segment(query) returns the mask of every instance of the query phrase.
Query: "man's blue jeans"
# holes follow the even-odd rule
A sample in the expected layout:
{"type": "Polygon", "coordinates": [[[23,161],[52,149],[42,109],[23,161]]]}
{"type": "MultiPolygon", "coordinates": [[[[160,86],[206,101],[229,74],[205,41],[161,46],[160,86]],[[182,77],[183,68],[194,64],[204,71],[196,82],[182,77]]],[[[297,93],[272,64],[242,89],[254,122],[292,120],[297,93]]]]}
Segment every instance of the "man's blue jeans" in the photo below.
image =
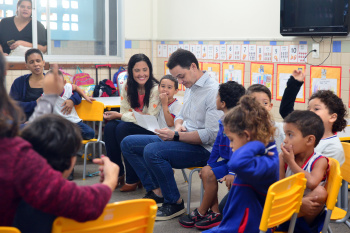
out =
{"type": "Polygon", "coordinates": [[[127,159],[136,172],[147,192],[160,187],[163,195],[165,203],[176,203],[180,197],[179,191],[178,191],[172,168],[180,169],[184,168],[205,166],[210,155],[210,152],[200,145],[194,145],[182,142],[166,141],[161,140],[158,136],[154,135],[150,136],[146,135],[133,135],[125,137],[121,144],[121,148],[124,158],[127,159]]]}

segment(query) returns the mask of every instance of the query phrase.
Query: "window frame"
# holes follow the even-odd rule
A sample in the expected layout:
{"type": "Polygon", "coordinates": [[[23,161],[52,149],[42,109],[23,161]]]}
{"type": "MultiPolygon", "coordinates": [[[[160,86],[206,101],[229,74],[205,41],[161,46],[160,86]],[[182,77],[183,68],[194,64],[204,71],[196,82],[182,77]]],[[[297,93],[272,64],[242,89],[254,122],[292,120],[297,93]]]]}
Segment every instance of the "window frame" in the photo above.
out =
{"type": "MultiPolygon", "coordinates": [[[[52,55],[44,54],[44,60],[48,62],[91,62],[95,63],[104,62],[112,62],[123,63],[125,59],[124,58],[125,50],[124,46],[125,42],[124,14],[125,10],[124,0],[117,0],[117,56],[109,56],[109,24],[109,0],[105,0],[105,7],[104,11],[105,17],[105,47],[106,55],[83,55],[85,56],[77,55],[52,55]]],[[[32,24],[33,48],[38,48],[37,31],[37,5],[40,0],[32,0],[32,24]]],[[[25,62],[24,56],[7,56],[7,62],[25,62]]],[[[48,18],[46,19],[47,25],[47,29],[49,32],[50,26],[49,19],[50,13],[49,0],[46,0],[47,2],[46,14],[48,18]]],[[[51,52],[51,36],[48,32],[47,38],[48,43],[47,48],[47,53],[51,52]]]]}

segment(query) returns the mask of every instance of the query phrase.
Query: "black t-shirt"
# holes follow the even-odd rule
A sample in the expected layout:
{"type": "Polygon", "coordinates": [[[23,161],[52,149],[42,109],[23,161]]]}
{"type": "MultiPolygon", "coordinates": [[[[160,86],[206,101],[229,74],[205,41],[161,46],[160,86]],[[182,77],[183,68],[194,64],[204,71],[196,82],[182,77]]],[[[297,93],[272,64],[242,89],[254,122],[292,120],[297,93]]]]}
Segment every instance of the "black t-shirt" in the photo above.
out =
{"type": "Polygon", "coordinates": [[[36,101],[43,93],[43,88],[31,88],[29,84],[29,79],[30,78],[26,79],[26,88],[27,90],[25,95],[25,99],[22,101],[25,102],[36,101]]]}
{"type": "MultiPolygon", "coordinates": [[[[27,42],[32,43],[32,23],[31,21],[26,25],[27,26],[20,31],[19,32],[14,22],[14,18],[15,16],[11,17],[10,17],[2,19],[0,23],[0,43],[2,47],[4,53],[8,53],[8,55],[11,51],[7,43],[8,41],[13,40],[17,41],[18,40],[22,40],[27,42]]],[[[48,45],[47,44],[47,35],[46,30],[42,24],[38,21],[37,24],[38,40],[38,44],[44,46],[48,45]]]]}

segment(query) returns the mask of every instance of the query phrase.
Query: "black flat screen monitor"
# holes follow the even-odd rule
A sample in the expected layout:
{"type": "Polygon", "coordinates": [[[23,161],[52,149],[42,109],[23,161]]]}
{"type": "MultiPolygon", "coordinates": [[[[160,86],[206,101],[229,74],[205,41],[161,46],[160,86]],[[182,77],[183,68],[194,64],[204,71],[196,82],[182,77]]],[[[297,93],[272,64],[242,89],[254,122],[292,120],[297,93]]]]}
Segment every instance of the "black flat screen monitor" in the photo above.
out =
{"type": "Polygon", "coordinates": [[[280,21],[280,32],[282,36],[346,36],[349,32],[349,0],[281,0],[280,21]]]}

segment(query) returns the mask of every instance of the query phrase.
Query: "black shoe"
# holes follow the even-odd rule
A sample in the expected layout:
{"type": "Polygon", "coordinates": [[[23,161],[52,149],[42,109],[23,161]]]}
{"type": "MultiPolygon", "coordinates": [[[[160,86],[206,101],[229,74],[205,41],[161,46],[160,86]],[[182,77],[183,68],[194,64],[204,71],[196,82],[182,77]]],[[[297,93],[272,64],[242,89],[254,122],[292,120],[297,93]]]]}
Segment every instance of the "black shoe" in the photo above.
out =
{"type": "Polygon", "coordinates": [[[221,223],[222,219],[222,214],[218,213],[217,213],[210,211],[204,218],[204,219],[200,221],[195,223],[195,227],[201,230],[203,230],[211,228],[217,226],[221,223]]]}
{"type": "Polygon", "coordinates": [[[71,173],[68,177],[67,179],[70,181],[74,180],[74,168],[71,173]]]}
{"type": "Polygon", "coordinates": [[[179,204],[171,204],[165,203],[160,207],[158,209],[157,213],[156,220],[168,220],[178,216],[184,213],[185,211],[184,205],[184,201],[182,200],[183,201],[179,204]]]}
{"type": "Polygon", "coordinates": [[[179,221],[180,225],[186,228],[190,228],[194,227],[194,224],[199,221],[203,220],[206,217],[200,215],[197,208],[190,213],[191,214],[185,215],[179,218],[179,221]]]}
{"type": "Polygon", "coordinates": [[[150,192],[147,192],[145,196],[142,198],[147,199],[153,199],[156,203],[158,207],[162,206],[162,205],[164,202],[164,198],[162,197],[157,196],[153,191],[148,191],[150,192]]]}

